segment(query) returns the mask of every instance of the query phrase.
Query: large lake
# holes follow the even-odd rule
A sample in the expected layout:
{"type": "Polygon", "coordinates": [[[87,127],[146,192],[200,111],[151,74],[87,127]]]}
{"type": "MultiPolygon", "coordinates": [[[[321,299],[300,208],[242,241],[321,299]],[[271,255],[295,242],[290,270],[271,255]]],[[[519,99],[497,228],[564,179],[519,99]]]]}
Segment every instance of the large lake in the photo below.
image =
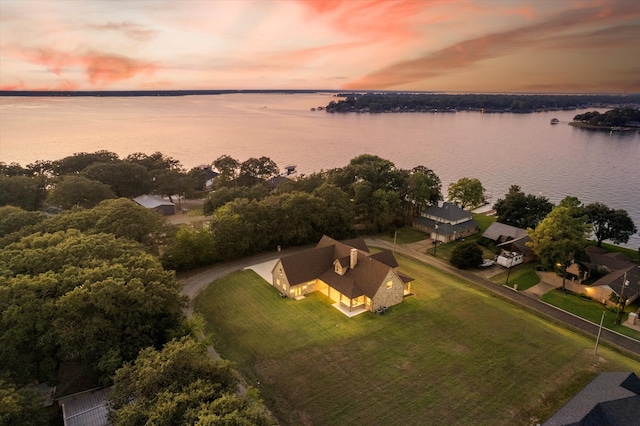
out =
{"type": "MultiPolygon", "coordinates": [[[[158,151],[177,159],[187,168],[211,162],[222,155],[229,155],[241,161],[251,157],[268,156],[282,168],[290,164],[297,164],[298,174],[345,166],[353,158],[366,152],[391,160],[398,168],[411,168],[420,164],[432,169],[441,177],[445,197],[447,185],[463,177],[478,177],[495,201],[504,196],[511,184],[518,184],[525,193],[542,194],[555,203],[568,195],[577,196],[584,204],[600,200],[611,208],[625,209],[640,228],[640,135],[636,132],[596,132],[573,128],[565,123],[550,126],[550,120],[555,117],[566,122],[581,111],[564,111],[527,114],[483,114],[476,112],[380,114],[329,114],[322,111],[311,111],[312,107],[325,106],[334,99],[332,94],[236,94],[209,96],[165,97],[80,97],[60,98],[0,97],[0,162],[25,164],[38,160],[56,160],[77,152],[114,151],[122,157],[135,152],[151,153],[158,151]]],[[[627,246],[640,247],[640,235],[636,234],[627,246]]]]}

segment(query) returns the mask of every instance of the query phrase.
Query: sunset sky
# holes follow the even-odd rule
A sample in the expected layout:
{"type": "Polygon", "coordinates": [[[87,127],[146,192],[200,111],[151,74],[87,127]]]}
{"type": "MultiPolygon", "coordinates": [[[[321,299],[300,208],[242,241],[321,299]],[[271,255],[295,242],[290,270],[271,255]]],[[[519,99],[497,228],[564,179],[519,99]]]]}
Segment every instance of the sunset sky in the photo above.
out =
{"type": "Polygon", "coordinates": [[[253,1],[231,0],[0,0],[0,90],[136,90],[169,89],[297,89],[495,92],[640,92],[640,0],[579,1],[569,0],[428,0],[416,1],[372,0],[257,0],[253,1]]]}

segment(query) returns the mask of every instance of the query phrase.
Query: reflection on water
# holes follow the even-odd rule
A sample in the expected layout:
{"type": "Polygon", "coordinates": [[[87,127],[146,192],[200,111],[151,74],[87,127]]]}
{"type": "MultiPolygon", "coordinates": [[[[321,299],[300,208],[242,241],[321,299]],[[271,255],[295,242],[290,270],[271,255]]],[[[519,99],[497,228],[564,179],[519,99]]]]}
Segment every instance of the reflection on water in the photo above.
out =
{"type": "MultiPolygon", "coordinates": [[[[225,153],[243,161],[250,157],[268,156],[280,166],[296,164],[300,174],[347,165],[352,158],[363,153],[374,154],[393,161],[400,169],[423,165],[432,169],[441,177],[445,194],[448,184],[462,177],[477,177],[493,196],[493,200],[503,197],[511,184],[518,184],[525,193],[544,194],[555,204],[567,195],[577,196],[583,203],[600,201],[612,208],[627,210],[636,224],[640,227],[640,137],[637,132],[602,132],[573,128],[565,123],[550,125],[551,117],[566,123],[583,110],[527,114],[481,114],[477,112],[381,114],[329,114],[322,111],[310,111],[311,107],[325,106],[333,99],[331,94],[231,94],[233,95],[144,98],[0,98],[0,161],[26,164],[39,159],[58,159],[76,152],[90,152],[102,149],[113,151],[123,157],[134,152],[150,153],[160,151],[179,160],[188,168],[210,162],[225,153]]],[[[640,235],[636,234],[630,244],[634,248],[640,246],[640,235]]]]}

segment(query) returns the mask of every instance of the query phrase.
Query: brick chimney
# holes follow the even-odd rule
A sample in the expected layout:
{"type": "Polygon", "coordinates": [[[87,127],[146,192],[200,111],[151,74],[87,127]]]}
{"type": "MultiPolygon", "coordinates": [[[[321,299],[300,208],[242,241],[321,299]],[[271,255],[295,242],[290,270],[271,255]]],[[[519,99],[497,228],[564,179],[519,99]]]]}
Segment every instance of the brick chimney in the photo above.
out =
{"type": "Polygon", "coordinates": [[[352,248],[350,252],[350,268],[352,269],[356,266],[357,262],[357,256],[358,254],[357,249],[353,248],[352,248]]]}

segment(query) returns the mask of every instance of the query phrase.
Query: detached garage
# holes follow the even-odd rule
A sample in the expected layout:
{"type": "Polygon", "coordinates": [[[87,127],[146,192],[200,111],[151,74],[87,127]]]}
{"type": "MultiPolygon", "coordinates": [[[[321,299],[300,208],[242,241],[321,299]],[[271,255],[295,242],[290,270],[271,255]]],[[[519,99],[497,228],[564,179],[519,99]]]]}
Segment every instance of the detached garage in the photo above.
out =
{"type": "Polygon", "coordinates": [[[176,214],[176,209],[174,203],[168,200],[158,196],[154,195],[143,195],[132,199],[133,201],[140,205],[149,209],[153,209],[158,211],[164,215],[167,216],[176,214]]]}

